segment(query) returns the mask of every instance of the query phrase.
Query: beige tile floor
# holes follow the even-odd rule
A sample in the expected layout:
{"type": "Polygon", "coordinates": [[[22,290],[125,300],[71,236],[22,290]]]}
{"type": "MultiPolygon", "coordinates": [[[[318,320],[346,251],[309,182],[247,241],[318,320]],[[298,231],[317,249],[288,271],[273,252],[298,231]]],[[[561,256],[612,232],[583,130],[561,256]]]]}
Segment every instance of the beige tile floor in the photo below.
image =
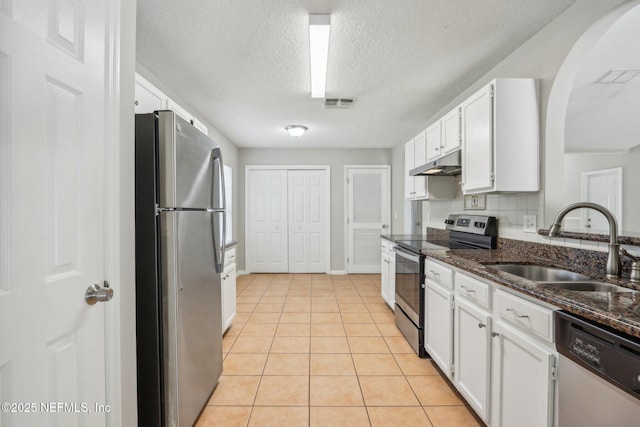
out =
{"type": "Polygon", "coordinates": [[[472,412],[429,360],[419,359],[395,327],[393,313],[380,297],[380,275],[359,275],[337,276],[298,274],[256,274],[237,277],[237,317],[223,339],[224,369],[218,385],[197,423],[197,427],[250,426],[374,426],[409,426],[451,427],[482,426],[472,412]]]}

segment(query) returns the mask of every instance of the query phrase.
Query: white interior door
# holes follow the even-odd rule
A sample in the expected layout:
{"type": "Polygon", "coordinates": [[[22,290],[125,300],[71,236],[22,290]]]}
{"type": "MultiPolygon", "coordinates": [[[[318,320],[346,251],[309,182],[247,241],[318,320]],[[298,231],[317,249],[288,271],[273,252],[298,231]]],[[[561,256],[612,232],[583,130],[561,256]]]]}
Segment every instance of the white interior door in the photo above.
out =
{"type": "Polygon", "coordinates": [[[324,170],[289,170],[288,175],[288,201],[289,223],[289,273],[322,273],[327,272],[326,246],[329,241],[326,213],[327,196],[326,179],[328,171],[324,170]]]}
{"type": "MultiPolygon", "coordinates": [[[[582,173],[581,180],[582,190],[582,200],[602,205],[612,213],[618,222],[619,231],[622,230],[622,168],[611,169],[582,173]]],[[[598,212],[591,209],[582,209],[585,231],[594,232],[601,232],[608,233],[608,223],[605,217],[598,212]]]]}
{"type": "Polygon", "coordinates": [[[348,273],[380,273],[380,235],[389,232],[390,206],[390,166],[369,166],[365,167],[345,166],[347,181],[346,187],[347,225],[347,258],[346,269],[348,273]]]}
{"type": "Polygon", "coordinates": [[[248,208],[248,216],[247,220],[249,227],[246,245],[246,250],[248,254],[248,266],[250,272],[288,272],[287,228],[287,170],[271,170],[249,169],[248,174],[248,183],[249,188],[247,204],[248,208]]]}
{"type": "Polygon", "coordinates": [[[0,421],[1,426],[55,425],[60,426],[97,426],[106,424],[105,412],[95,411],[95,405],[105,405],[105,303],[87,305],[84,293],[91,284],[101,284],[104,277],[104,208],[105,106],[110,102],[106,96],[107,0],[84,2],[72,0],[63,1],[20,0],[0,2],[0,168],[0,397],[0,401],[17,404],[15,413],[2,411],[0,421]],[[24,403],[35,404],[30,413],[25,412],[24,403]]]}

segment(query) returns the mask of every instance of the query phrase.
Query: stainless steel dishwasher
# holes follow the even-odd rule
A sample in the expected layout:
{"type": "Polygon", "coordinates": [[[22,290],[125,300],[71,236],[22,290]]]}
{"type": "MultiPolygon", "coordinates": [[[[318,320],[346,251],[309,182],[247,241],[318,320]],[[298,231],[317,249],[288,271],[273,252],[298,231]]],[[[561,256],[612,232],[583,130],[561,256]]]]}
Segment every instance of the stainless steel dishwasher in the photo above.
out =
{"type": "Polygon", "coordinates": [[[636,427],[640,425],[640,340],[613,332],[595,324],[563,311],[557,311],[556,316],[556,345],[560,355],[557,375],[558,381],[558,427],[636,427]]]}

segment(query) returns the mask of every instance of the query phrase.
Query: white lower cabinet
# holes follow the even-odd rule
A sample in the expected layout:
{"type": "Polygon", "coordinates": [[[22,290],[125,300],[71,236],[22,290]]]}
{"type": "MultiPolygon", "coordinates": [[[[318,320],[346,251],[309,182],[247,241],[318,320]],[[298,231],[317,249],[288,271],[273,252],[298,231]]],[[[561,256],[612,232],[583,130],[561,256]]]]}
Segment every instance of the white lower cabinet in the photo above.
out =
{"type": "Polygon", "coordinates": [[[392,309],[395,309],[395,252],[393,249],[393,244],[385,239],[382,239],[381,248],[381,296],[392,309]]]}
{"type": "Polygon", "coordinates": [[[446,267],[427,258],[425,266],[426,281],[425,304],[425,348],[434,361],[484,422],[490,427],[554,427],[554,371],[557,359],[553,341],[553,310],[547,306],[520,297],[514,293],[498,289],[498,285],[446,267]]]}
{"type": "Polygon", "coordinates": [[[512,426],[525,427],[537,427],[554,426],[554,391],[555,383],[552,378],[552,370],[556,360],[555,351],[551,346],[542,345],[520,331],[498,320],[494,326],[492,342],[493,356],[492,394],[493,404],[491,427],[508,427],[512,426]]]}
{"type": "Polygon", "coordinates": [[[231,326],[232,322],[236,315],[236,273],[235,252],[235,248],[233,249],[227,250],[225,268],[221,276],[221,290],[222,312],[222,332],[225,333],[227,329],[231,326]]]}
{"type": "Polygon", "coordinates": [[[454,315],[454,335],[455,339],[454,346],[454,385],[481,418],[486,421],[489,417],[491,381],[490,375],[491,369],[491,317],[489,313],[468,302],[464,298],[456,296],[454,315]]]}
{"type": "Polygon", "coordinates": [[[454,334],[453,327],[453,294],[451,290],[446,289],[427,279],[427,285],[425,295],[425,348],[433,360],[448,378],[452,378],[451,366],[453,359],[453,338],[454,334]]]}

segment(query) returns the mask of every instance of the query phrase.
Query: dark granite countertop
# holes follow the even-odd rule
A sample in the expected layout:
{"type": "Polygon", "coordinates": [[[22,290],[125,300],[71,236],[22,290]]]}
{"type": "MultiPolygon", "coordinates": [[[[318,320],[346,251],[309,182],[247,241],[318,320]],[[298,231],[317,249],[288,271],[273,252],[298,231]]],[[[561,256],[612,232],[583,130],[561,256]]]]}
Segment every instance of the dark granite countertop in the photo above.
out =
{"type": "Polygon", "coordinates": [[[593,270],[587,270],[576,265],[573,271],[591,276],[596,280],[603,281],[632,289],[633,292],[610,293],[604,292],[587,292],[564,290],[546,287],[521,277],[491,268],[491,264],[505,263],[534,264],[545,264],[552,267],[568,268],[564,265],[547,262],[543,263],[540,258],[529,255],[523,255],[522,251],[517,252],[499,249],[491,250],[478,249],[472,250],[464,249],[454,250],[426,250],[422,251],[425,255],[520,292],[587,319],[640,339],[640,286],[625,279],[619,279],[613,280],[602,277],[594,277],[593,270]]]}
{"type": "MultiPolygon", "coordinates": [[[[561,231],[558,237],[563,238],[604,242],[609,242],[610,238],[608,234],[598,233],[591,233],[568,231],[561,231]]],[[[640,246],[640,236],[628,235],[622,235],[617,237],[620,244],[636,246],[640,246]]],[[[544,236],[548,236],[549,232],[549,229],[539,229],[537,234],[544,236]]]]}
{"type": "Polygon", "coordinates": [[[238,242],[234,240],[230,242],[225,244],[225,249],[228,249],[233,247],[237,245],[238,243],[238,242]]]}

